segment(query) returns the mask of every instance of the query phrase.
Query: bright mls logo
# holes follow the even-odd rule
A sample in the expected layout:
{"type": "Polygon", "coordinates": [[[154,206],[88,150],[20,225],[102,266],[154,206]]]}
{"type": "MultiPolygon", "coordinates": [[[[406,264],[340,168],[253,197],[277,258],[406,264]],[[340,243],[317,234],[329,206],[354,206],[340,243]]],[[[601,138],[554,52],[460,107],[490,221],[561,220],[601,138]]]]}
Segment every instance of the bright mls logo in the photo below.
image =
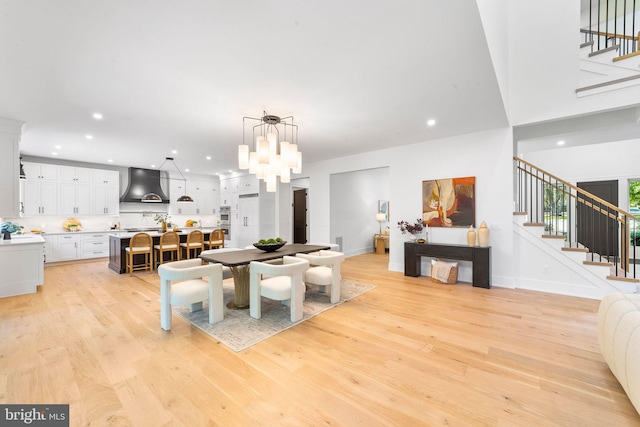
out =
{"type": "Polygon", "coordinates": [[[0,405],[0,425],[5,426],[23,426],[27,425],[34,426],[59,427],[69,427],[69,404],[56,404],[54,405],[0,405]]]}

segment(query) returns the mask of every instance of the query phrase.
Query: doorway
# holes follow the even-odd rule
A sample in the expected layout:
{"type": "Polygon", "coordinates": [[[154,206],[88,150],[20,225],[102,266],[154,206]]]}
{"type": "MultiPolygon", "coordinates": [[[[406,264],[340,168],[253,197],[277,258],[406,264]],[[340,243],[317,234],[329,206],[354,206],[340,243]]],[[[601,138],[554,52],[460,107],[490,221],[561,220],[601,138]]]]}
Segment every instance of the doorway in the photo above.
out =
{"type": "MultiPolygon", "coordinates": [[[[616,219],[595,210],[586,203],[592,204],[588,199],[585,203],[578,203],[577,208],[577,234],[578,242],[582,244],[589,249],[591,253],[596,253],[602,256],[618,257],[618,236],[616,219]]],[[[582,189],[615,206],[618,206],[618,180],[611,180],[609,181],[598,181],[577,183],[578,188],[582,189]]],[[[594,201],[594,207],[606,210],[606,207],[594,201]]]]}
{"type": "Polygon", "coordinates": [[[293,233],[293,243],[300,243],[304,244],[307,243],[307,189],[298,189],[293,191],[293,224],[294,228],[293,233]]]}

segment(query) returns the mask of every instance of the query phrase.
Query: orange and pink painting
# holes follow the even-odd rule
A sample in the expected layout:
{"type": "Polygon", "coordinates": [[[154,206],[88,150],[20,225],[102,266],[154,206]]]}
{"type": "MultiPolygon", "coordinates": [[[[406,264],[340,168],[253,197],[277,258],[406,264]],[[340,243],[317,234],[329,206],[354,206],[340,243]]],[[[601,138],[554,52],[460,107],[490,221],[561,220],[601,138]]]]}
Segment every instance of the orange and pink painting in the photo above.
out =
{"type": "Polygon", "coordinates": [[[461,178],[454,178],[423,181],[422,188],[422,198],[423,220],[425,224],[431,227],[464,227],[475,226],[475,177],[463,177],[461,178]]]}

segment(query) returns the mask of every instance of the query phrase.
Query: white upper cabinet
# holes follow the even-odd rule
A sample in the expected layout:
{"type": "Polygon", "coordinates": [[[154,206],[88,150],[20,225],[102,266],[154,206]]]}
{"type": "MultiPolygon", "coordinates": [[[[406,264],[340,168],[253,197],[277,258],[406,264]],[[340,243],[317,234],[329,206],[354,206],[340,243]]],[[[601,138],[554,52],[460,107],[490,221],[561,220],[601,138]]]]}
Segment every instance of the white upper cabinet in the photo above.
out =
{"type": "Polygon", "coordinates": [[[90,183],[91,177],[91,169],[78,167],[58,166],[59,170],[59,178],[60,182],[90,183]]]}
{"type": "Polygon", "coordinates": [[[38,215],[71,215],[75,216],[86,215],[119,215],[119,172],[115,171],[56,165],[25,162],[24,167],[26,179],[21,180],[20,189],[21,212],[23,216],[38,215]]]}
{"type": "Polygon", "coordinates": [[[26,216],[34,215],[56,215],[58,207],[57,204],[57,197],[58,183],[55,181],[51,181],[40,179],[26,179],[21,182],[22,191],[21,192],[22,214],[26,216]]]}
{"type": "Polygon", "coordinates": [[[215,209],[217,213],[218,201],[219,197],[216,182],[205,180],[189,180],[185,181],[177,180],[171,180],[170,186],[171,214],[192,215],[213,215],[215,209]],[[193,203],[178,203],[177,198],[186,194],[194,200],[193,203]]]}
{"type": "Polygon", "coordinates": [[[27,180],[32,180],[38,179],[43,180],[58,181],[58,166],[54,165],[34,163],[24,162],[23,167],[25,174],[27,180]]]}
{"type": "Polygon", "coordinates": [[[119,185],[119,173],[116,171],[103,170],[93,169],[91,172],[91,182],[94,184],[119,185]]]}

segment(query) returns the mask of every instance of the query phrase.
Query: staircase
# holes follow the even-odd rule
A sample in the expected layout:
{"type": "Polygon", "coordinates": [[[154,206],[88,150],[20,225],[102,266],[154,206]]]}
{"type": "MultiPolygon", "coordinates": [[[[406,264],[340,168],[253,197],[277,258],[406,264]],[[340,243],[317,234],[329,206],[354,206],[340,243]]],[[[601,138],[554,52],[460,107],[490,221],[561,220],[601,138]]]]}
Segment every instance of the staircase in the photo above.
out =
{"type": "Polygon", "coordinates": [[[520,268],[528,270],[522,277],[535,277],[518,287],[599,299],[607,294],[618,291],[628,293],[640,291],[640,265],[636,273],[636,263],[640,256],[640,247],[637,256],[635,244],[629,246],[640,234],[640,222],[631,214],[521,159],[514,157],[516,184],[516,210],[514,220],[515,248],[520,252],[518,258],[531,261],[520,268]],[[602,253],[589,249],[589,245],[600,249],[602,253]],[[554,280],[551,271],[554,275],[563,276],[554,280]]]}
{"type": "Polygon", "coordinates": [[[636,25],[636,15],[640,16],[640,2],[630,3],[624,0],[590,0],[588,13],[583,12],[583,19],[588,19],[580,31],[583,36],[583,42],[580,46],[580,83],[576,93],[579,97],[640,84],[640,53],[639,49],[640,33],[640,22],[636,25]]]}

